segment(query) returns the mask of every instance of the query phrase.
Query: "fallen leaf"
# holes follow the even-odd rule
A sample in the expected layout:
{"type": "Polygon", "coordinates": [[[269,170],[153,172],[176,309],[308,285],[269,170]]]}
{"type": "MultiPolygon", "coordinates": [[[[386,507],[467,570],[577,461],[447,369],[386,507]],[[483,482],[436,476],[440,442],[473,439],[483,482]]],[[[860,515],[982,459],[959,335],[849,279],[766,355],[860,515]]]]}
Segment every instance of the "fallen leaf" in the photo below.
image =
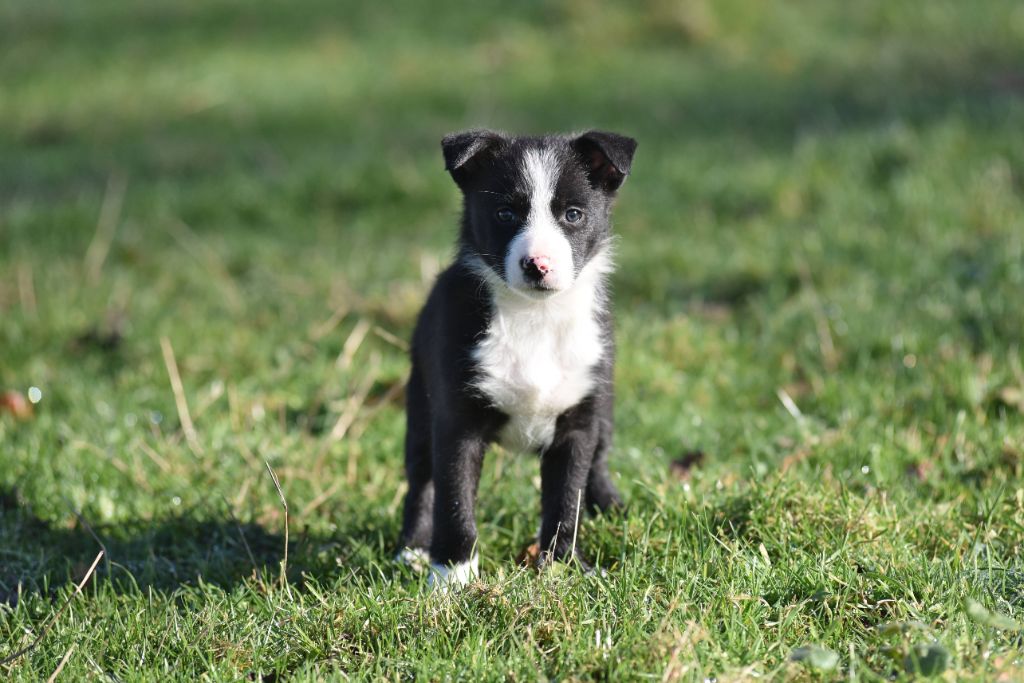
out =
{"type": "Polygon", "coordinates": [[[534,541],[522,549],[516,559],[518,565],[532,568],[536,568],[540,557],[540,549],[539,542],[534,541]]]}
{"type": "Polygon", "coordinates": [[[19,392],[15,391],[7,391],[0,394],[0,413],[9,412],[16,418],[22,420],[30,419],[33,415],[33,409],[31,404],[25,396],[19,392]]]}

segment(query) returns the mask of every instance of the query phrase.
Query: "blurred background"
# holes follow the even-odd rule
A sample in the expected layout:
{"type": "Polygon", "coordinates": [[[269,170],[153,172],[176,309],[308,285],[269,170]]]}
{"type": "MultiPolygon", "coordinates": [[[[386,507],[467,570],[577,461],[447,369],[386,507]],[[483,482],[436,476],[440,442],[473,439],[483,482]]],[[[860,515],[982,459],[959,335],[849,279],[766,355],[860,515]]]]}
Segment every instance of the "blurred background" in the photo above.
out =
{"type": "MultiPolygon", "coordinates": [[[[75,520],[87,518],[142,583],[167,581],[160,562],[225,580],[250,565],[235,539],[231,516],[276,533],[283,521],[263,463],[276,467],[300,524],[353,563],[384,561],[398,529],[406,340],[430,281],[451,255],[460,197],[444,171],[438,141],[450,130],[486,126],[527,133],[603,128],[635,136],[641,145],[616,212],[619,269],[613,279],[620,340],[617,467],[625,493],[640,506],[684,506],[697,501],[736,501],[748,483],[780,472],[811,499],[839,487],[867,497],[881,488],[934,514],[919,530],[921,548],[939,548],[966,524],[947,505],[970,506],[1021,476],[1024,304],[1024,4],[1010,0],[905,2],[593,0],[434,2],[9,0],[0,7],[0,389],[15,394],[0,421],[0,485],[8,547],[41,542],[43,551],[12,560],[0,575],[7,586],[65,572],[67,563],[92,557],[93,538],[75,520]],[[215,558],[203,553],[212,538],[226,551],[215,558]]],[[[482,537],[499,564],[532,535],[535,462],[498,452],[485,471],[482,537]]]]}
{"type": "MultiPolygon", "coordinates": [[[[400,384],[407,369],[403,346],[430,280],[451,254],[459,205],[458,193],[443,170],[438,141],[446,132],[481,125],[532,133],[600,127],[636,136],[641,150],[617,212],[620,266],[614,281],[623,354],[619,369],[622,467],[657,480],[678,448],[707,448],[729,472],[778,467],[778,433],[796,428],[777,400],[779,387],[826,424],[947,423],[958,414],[1015,402],[1020,357],[1024,167],[1024,9],[1017,2],[649,2],[404,3],[173,1],[97,2],[8,2],[0,10],[0,308],[0,387],[23,393],[38,388],[40,421],[17,430],[6,422],[3,479],[64,515],[63,495],[104,519],[151,516],[210,477],[232,492],[243,484],[236,441],[304,470],[302,451],[319,452],[318,466],[394,489],[402,430],[400,384]],[[124,494],[118,468],[93,451],[126,460],[141,439],[157,452],[181,447],[177,411],[159,338],[168,338],[189,400],[210,408],[195,420],[210,448],[232,453],[218,473],[188,460],[169,473],[140,455],[155,496],[124,494]],[[362,437],[329,439],[340,415],[362,437]],[[386,467],[359,469],[361,457],[386,467]]],[[[324,491],[318,482],[294,482],[311,499],[324,491]]],[[[861,468],[861,437],[853,437],[853,470],[861,468]]]]}
{"type": "MultiPolygon", "coordinates": [[[[1020,302],[1024,141],[1024,9],[1016,2],[647,2],[632,4],[578,0],[518,3],[110,2],[8,2],[0,11],[0,307],[0,386],[23,393],[39,389],[41,421],[28,431],[6,425],[3,480],[61,508],[58,490],[106,519],[145,514],[180,496],[182,480],[155,477],[150,486],[174,490],[156,498],[120,494],[110,465],[75,440],[112,454],[176,428],[178,417],[158,339],[168,338],[192,402],[211,405],[198,430],[213,448],[230,449],[243,417],[270,415],[254,443],[272,456],[317,447],[343,414],[350,397],[386,400],[367,441],[336,439],[322,447],[331,470],[355,468],[350,448],[397,465],[401,432],[400,384],[407,367],[402,347],[432,276],[450,256],[460,200],[442,165],[438,139],[451,130],[484,125],[531,133],[601,127],[636,136],[641,150],[617,212],[620,264],[614,283],[620,314],[623,445],[635,454],[624,466],[656,473],[679,446],[710,448],[723,460],[775,468],[775,435],[791,423],[775,397],[780,386],[830,425],[853,415],[865,422],[946,423],[962,409],[988,409],[1013,395],[1024,312],[1020,302]]],[[[183,481],[219,475],[183,465],[183,481]]],[[[226,466],[228,490],[243,482],[226,466]]]]}

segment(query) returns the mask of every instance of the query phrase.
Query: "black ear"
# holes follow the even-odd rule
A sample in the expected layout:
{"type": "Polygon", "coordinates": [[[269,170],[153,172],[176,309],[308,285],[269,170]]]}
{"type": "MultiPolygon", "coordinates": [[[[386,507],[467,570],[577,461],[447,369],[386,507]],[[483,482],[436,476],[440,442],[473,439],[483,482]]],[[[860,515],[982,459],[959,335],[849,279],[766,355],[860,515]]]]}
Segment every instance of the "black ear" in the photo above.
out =
{"type": "Polygon", "coordinates": [[[481,167],[486,160],[492,156],[494,152],[507,142],[507,138],[501,133],[481,129],[449,134],[442,139],[442,147],[445,163],[445,169],[450,173],[457,184],[462,188],[481,167]]]}
{"type": "Polygon", "coordinates": [[[633,157],[638,143],[632,138],[613,133],[601,131],[589,131],[576,138],[572,143],[574,148],[582,157],[587,166],[592,185],[613,193],[619,188],[630,171],[633,157]]]}

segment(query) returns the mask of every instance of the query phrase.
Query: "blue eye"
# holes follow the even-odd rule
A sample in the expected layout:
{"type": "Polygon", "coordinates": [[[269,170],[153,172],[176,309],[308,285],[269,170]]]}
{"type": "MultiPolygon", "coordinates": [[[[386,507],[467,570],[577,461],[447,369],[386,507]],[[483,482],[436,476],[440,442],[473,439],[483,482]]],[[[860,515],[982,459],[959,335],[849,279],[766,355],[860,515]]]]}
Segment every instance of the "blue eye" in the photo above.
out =
{"type": "Polygon", "coordinates": [[[580,221],[583,217],[583,212],[580,210],[575,208],[571,208],[566,211],[565,216],[565,220],[570,223],[576,223],[580,221]]]}
{"type": "Polygon", "coordinates": [[[516,218],[516,214],[509,207],[502,207],[496,211],[495,215],[498,221],[505,223],[512,223],[516,218]]]}

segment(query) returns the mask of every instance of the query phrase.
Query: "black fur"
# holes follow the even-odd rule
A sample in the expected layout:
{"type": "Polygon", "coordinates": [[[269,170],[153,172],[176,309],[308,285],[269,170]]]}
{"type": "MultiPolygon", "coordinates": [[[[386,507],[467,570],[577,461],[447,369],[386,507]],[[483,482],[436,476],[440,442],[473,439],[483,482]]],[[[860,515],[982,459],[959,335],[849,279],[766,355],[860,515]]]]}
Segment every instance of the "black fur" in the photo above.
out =
{"type": "MultiPolygon", "coordinates": [[[[412,342],[412,366],[407,395],[406,469],[409,487],[405,505],[401,543],[404,547],[429,550],[433,562],[445,565],[469,560],[477,540],[474,506],[484,452],[509,419],[474,388],[478,370],[471,354],[488,328],[494,304],[489,287],[471,261],[481,259],[498,277],[505,279],[505,253],[521,226],[497,220],[498,207],[510,207],[519,218],[529,213],[530,190],[521,166],[527,150],[547,150],[557,158],[560,171],[550,209],[555,217],[562,216],[569,206],[583,209],[583,224],[561,226],[571,247],[576,273],[610,240],[610,212],[615,194],[629,172],[636,142],[628,137],[596,131],[576,136],[512,137],[490,131],[471,131],[447,136],[442,143],[446,168],[464,194],[463,211],[456,262],[440,275],[420,315],[412,342]]],[[[594,513],[622,503],[608,475],[607,460],[612,438],[612,374],[614,358],[612,315],[604,296],[597,314],[605,352],[593,371],[593,390],[583,400],[556,418],[554,439],[541,455],[542,495],[541,547],[547,559],[568,560],[573,552],[580,494],[587,509],[594,513]]]]}

